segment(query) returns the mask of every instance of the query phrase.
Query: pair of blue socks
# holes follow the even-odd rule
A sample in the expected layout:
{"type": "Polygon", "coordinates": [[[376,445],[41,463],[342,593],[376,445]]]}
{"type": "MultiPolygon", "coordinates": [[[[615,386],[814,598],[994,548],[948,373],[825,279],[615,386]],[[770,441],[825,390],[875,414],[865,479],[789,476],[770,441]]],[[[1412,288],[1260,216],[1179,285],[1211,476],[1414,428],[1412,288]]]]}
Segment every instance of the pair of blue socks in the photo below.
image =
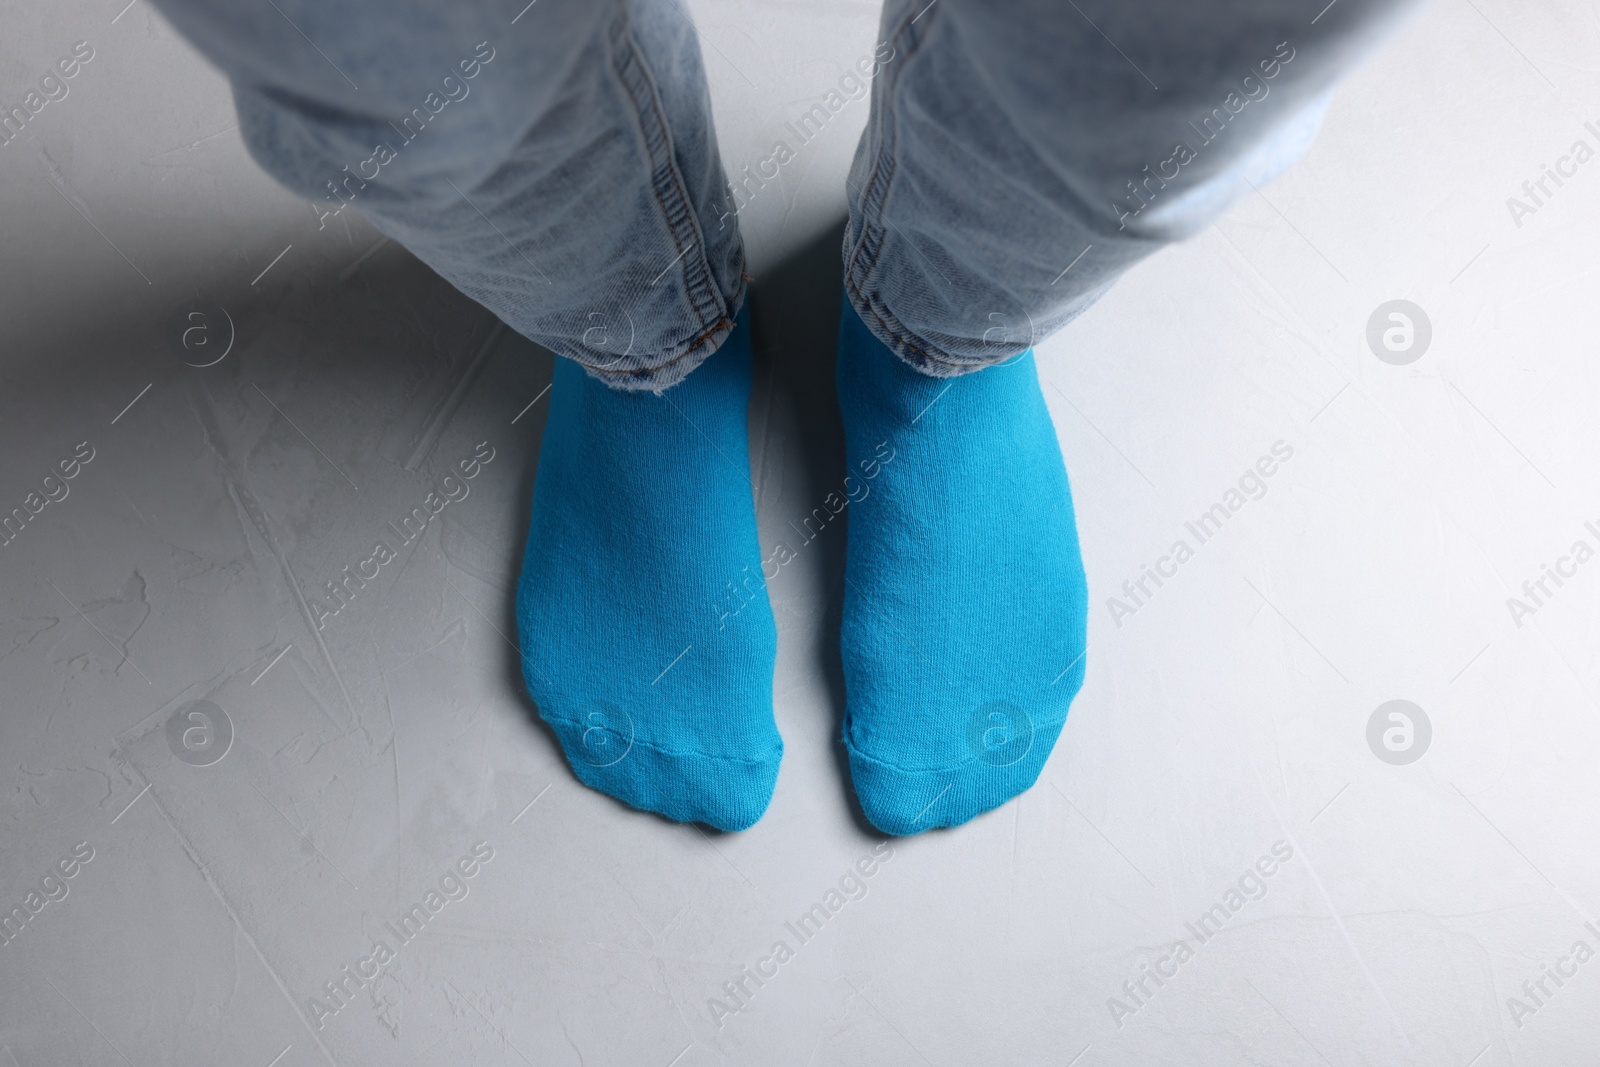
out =
{"type": "MultiPolygon", "coordinates": [[[[1030,351],[997,366],[945,380],[920,374],[876,339],[846,301],[841,315],[837,378],[850,470],[872,490],[849,506],[842,640],[846,701],[843,731],[855,791],[867,820],[889,835],[960,824],[1019,795],[1036,781],[1083,679],[1087,597],[1066,473],[1030,351]]],[[[783,745],[771,711],[776,628],[764,585],[750,477],[746,413],[752,376],[748,310],[728,340],[684,381],[660,394],[612,390],[568,360],[558,360],[542,444],[517,609],[525,681],[580,780],[637,808],[726,830],[744,829],[760,819],[775,789],[783,745]]]]}

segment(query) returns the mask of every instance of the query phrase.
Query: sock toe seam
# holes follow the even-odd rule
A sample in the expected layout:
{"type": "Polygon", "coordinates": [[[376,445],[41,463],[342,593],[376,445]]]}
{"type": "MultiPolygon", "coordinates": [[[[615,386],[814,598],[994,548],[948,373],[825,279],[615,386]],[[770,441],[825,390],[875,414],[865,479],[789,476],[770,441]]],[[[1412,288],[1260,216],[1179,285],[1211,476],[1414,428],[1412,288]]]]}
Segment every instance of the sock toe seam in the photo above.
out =
{"type": "MultiPolygon", "coordinates": [[[[782,759],[783,745],[781,737],[769,757],[751,758],[724,755],[695,751],[677,751],[634,736],[631,743],[636,746],[673,759],[696,759],[745,765],[752,767],[764,766],[782,759]]],[[[564,727],[582,731],[592,727],[588,724],[578,723],[563,719],[545,718],[546,723],[554,727],[564,727]]]]}
{"type": "MultiPolygon", "coordinates": [[[[969,769],[974,764],[984,763],[981,757],[974,755],[955,765],[943,765],[928,767],[908,767],[867,753],[858,747],[846,737],[843,743],[851,756],[905,775],[920,775],[958,773],[969,769]]],[[[1045,723],[1034,724],[1034,731],[1058,731],[1067,723],[1065,718],[1045,723]]],[[[1011,764],[996,764],[991,766],[1002,768],[1020,763],[1026,758],[1026,754],[1011,764]]]]}

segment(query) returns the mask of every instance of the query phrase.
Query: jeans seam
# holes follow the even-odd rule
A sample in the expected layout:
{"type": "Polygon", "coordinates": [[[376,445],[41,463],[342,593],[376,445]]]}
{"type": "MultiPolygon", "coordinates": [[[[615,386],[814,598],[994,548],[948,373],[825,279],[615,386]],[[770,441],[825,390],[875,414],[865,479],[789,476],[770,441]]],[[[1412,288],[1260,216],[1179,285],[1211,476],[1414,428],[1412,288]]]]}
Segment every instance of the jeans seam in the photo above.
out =
{"type": "MultiPolygon", "coordinates": [[[[952,367],[976,369],[989,364],[974,364],[951,360],[931,352],[910,337],[902,324],[885,310],[881,312],[863,291],[858,280],[870,277],[883,250],[885,233],[884,227],[869,217],[869,213],[881,217],[896,173],[893,155],[894,139],[897,132],[892,116],[892,102],[886,102],[877,124],[879,142],[871,170],[860,197],[863,232],[857,236],[844,273],[844,283],[853,303],[867,311],[886,334],[907,351],[927,362],[952,367]],[[867,262],[857,269],[864,255],[867,262]]],[[[925,7],[920,14],[904,19],[891,38],[897,45],[904,40],[906,46],[905,60],[897,67],[884,88],[885,97],[890,97],[898,83],[901,72],[914,56],[938,16],[925,7]],[[918,19],[931,14],[928,25],[918,31],[911,27],[918,19]]]]}
{"type": "MultiPolygon", "coordinates": [[[[886,103],[876,125],[879,142],[870,173],[860,195],[864,232],[858,235],[845,271],[845,279],[848,284],[856,273],[856,264],[865,251],[869,260],[862,273],[870,275],[882,248],[882,235],[867,216],[868,207],[881,214],[881,201],[886,200],[888,187],[892,180],[894,169],[891,147],[896,130],[892,118],[892,107],[886,103]]],[[[892,94],[899,80],[903,64],[891,73],[883,91],[885,98],[892,94]]],[[[908,35],[910,22],[903,22],[891,37],[891,41],[898,41],[908,35]]],[[[852,290],[859,291],[858,287],[851,285],[852,290]]],[[[869,137],[873,128],[869,125],[869,137]]]]}
{"type": "Polygon", "coordinates": [[[734,323],[728,304],[717,289],[706,254],[707,248],[682,175],[676,164],[671,133],[654,79],[632,33],[625,9],[614,18],[609,28],[613,70],[632,104],[637,126],[650,167],[649,184],[683,267],[682,282],[684,294],[702,329],[679,355],[657,366],[621,371],[606,370],[600,373],[636,377],[650,376],[695,354],[707,339],[725,327],[731,329],[734,323]],[[700,254],[689,254],[698,246],[700,254]]]}

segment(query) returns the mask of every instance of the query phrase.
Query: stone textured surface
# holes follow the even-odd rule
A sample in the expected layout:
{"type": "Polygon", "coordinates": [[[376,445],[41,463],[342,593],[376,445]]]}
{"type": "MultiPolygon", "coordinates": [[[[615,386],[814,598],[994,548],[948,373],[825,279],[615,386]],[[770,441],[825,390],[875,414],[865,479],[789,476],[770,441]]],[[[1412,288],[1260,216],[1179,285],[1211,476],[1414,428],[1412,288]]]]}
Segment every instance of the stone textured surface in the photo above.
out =
{"type": "MultiPolygon", "coordinates": [[[[1288,1064],[1577,1067],[1592,1058],[1600,963],[1570,956],[1599,910],[1600,566],[1571,555],[1576,541],[1600,548],[1596,265],[1600,162],[1587,162],[1520,220],[1505,202],[1580,139],[1600,148],[1599,26],[1578,0],[1441,2],[1345,88],[1311,157],[1207,233],[1143,266],[1039,356],[1076,494],[1093,603],[1088,681],[1037,788],[966,827],[881,847],[853,809],[837,747],[842,519],[802,546],[771,584],[782,637],[776,708],[788,751],[771,811],[751,832],[721,837],[632,812],[577,785],[522,695],[510,640],[512,592],[551,363],[348,213],[326,230],[246,159],[223,83],[142,3],[31,0],[4,13],[0,99],[13,100],[81,39],[96,56],[0,155],[0,505],[40,510],[0,552],[0,911],[23,907],[22,933],[0,948],[0,1065],[703,1064],[1288,1064]],[[1428,351],[1404,366],[1380,361],[1365,341],[1369,316],[1391,299],[1413,300],[1432,321],[1428,351]],[[1426,755],[1397,766],[1368,748],[1368,719],[1389,700],[1411,700],[1432,723],[1426,755]],[[1187,529],[1280,441],[1293,451],[1203,544],[1187,529]],[[1182,538],[1193,553],[1132,609],[1107,605],[1182,538]],[[379,538],[396,550],[335,614],[326,583],[365,567],[379,538]],[[168,340],[192,300],[205,310],[206,359],[168,340]],[[1507,607],[1548,563],[1570,573],[1526,614],[1507,607]],[[459,491],[443,483],[486,442],[493,455],[459,491]],[[818,903],[833,913],[803,940],[789,928],[818,903]],[[746,966],[771,975],[718,1012],[746,966]]],[[[866,109],[856,104],[747,208],[762,365],[752,428],[764,544],[777,545],[842,482],[842,447],[829,384],[841,179],[866,109]]],[[[773,135],[873,45],[870,4],[697,3],[729,169],[764,156],[773,135]]]]}

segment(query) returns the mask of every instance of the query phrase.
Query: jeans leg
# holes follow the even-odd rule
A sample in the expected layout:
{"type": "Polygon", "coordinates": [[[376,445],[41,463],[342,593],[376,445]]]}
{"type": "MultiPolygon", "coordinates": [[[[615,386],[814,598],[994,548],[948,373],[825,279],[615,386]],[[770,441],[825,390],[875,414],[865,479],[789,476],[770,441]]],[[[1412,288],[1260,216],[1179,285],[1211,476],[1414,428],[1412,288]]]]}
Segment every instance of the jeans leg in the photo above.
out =
{"type": "Polygon", "coordinates": [[[745,295],[742,242],[719,208],[725,188],[695,30],[675,0],[543,0],[522,10],[498,0],[400,0],[376,6],[354,0],[157,0],[164,13],[231,78],[246,144],[259,164],[290,190],[307,198],[321,225],[349,206],[528,338],[576,361],[611,386],[660,391],[688,374],[728,336],[745,295]]]}
{"type": "Polygon", "coordinates": [[[1318,14],[1299,0],[1078,0],[886,0],[882,33],[896,53],[874,83],[871,120],[856,153],[848,186],[850,217],[844,247],[846,294],[873,334],[909,363],[932,376],[950,377],[1008,359],[1064,326],[1094,302],[1130,266],[1168,243],[1204,229],[1235,200],[1297,160],[1315,133],[1336,79],[1416,6],[1416,0],[1343,0],[1318,14]]]}

